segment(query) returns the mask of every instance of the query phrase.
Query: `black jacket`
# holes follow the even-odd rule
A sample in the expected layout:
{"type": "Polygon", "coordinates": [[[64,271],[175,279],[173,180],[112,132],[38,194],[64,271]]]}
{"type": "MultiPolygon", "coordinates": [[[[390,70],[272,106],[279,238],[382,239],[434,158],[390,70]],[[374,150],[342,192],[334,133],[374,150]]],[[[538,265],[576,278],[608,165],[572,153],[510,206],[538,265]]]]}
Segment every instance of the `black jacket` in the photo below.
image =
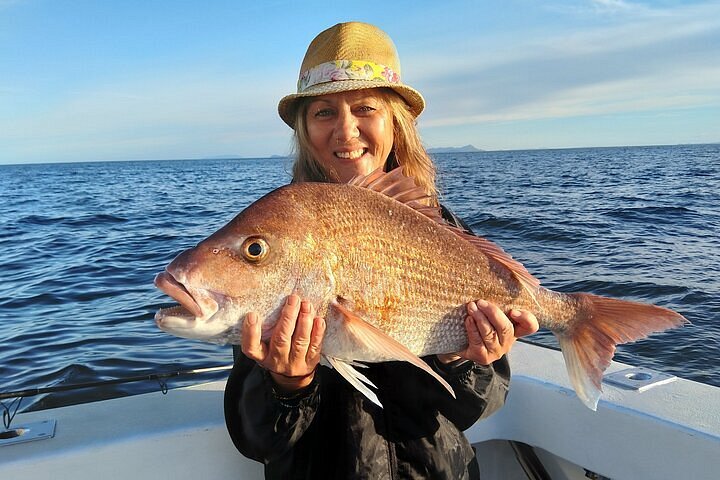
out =
{"type": "MultiPolygon", "coordinates": [[[[404,362],[373,363],[361,371],[378,387],[377,396],[385,408],[380,408],[368,400],[331,368],[320,365],[313,381],[308,387],[290,396],[280,394],[266,371],[240,353],[238,348],[235,364],[228,381],[225,393],[225,418],[231,438],[240,453],[265,464],[266,479],[283,479],[341,480],[350,479],[438,479],[459,480],[480,478],[473,450],[462,432],[479,419],[490,415],[503,405],[510,380],[510,369],[505,356],[488,367],[465,361],[455,365],[442,365],[432,356],[423,358],[454,388],[457,399],[453,399],[437,381],[416,367],[404,362]]],[[[443,211],[448,221],[461,224],[449,212],[443,211]]]]}
{"type": "Polygon", "coordinates": [[[332,369],[320,365],[312,385],[290,397],[278,395],[269,374],[241,354],[230,375],[225,394],[225,415],[229,433],[237,449],[246,456],[265,464],[265,474],[268,479],[303,479],[322,480],[366,479],[373,480],[396,479],[439,479],[458,480],[479,478],[474,452],[462,431],[479,419],[496,411],[504,403],[510,376],[509,367],[505,357],[488,367],[467,363],[448,369],[439,366],[432,357],[425,358],[452,386],[457,396],[457,401],[434,379],[414,366],[403,362],[389,362],[371,365],[362,371],[378,386],[378,397],[385,408],[377,407],[351,386],[332,369]]]}

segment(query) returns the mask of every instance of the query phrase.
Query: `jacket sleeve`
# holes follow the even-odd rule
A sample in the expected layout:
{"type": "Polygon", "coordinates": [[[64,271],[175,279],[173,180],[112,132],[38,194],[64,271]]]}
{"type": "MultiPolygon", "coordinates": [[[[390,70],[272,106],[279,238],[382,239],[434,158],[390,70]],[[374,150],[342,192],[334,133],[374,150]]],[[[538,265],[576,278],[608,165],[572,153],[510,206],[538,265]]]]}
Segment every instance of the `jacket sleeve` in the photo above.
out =
{"type": "Polygon", "coordinates": [[[458,363],[447,365],[443,365],[435,358],[432,363],[433,368],[452,386],[456,395],[455,399],[445,394],[439,404],[439,411],[461,430],[465,430],[481,419],[489,417],[503,406],[508,392],[510,380],[510,369],[506,355],[486,367],[470,361],[462,361],[458,363]]]}
{"type": "Polygon", "coordinates": [[[269,373],[237,351],[236,359],[225,389],[224,407],[226,424],[234,445],[243,455],[266,464],[277,460],[293,449],[298,441],[305,433],[314,419],[319,402],[318,374],[309,386],[291,395],[284,395],[277,391],[269,373]]]}

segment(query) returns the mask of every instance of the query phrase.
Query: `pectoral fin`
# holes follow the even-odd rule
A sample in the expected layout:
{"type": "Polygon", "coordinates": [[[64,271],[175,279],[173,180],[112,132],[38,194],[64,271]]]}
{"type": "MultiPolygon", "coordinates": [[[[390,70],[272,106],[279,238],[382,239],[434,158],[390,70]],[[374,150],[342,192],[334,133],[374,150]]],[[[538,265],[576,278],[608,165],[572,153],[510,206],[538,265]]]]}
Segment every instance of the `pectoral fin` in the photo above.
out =
{"type": "Polygon", "coordinates": [[[354,368],[353,364],[347,362],[333,357],[326,356],[326,358],[337,372],[359,391],[375,404],[382,408],[382,405],[376,395],[368,386],[372,386],[373,388],[377,388],[367,377],[354,368]]]}
{"type": "MultiPolygon", "coordinates": [[[[376,327],[365,321],[348,308],[337,302],[332,303],[343,322],[343,328],[350,340],[357,348],[370,353],[369,357],[379,361],[405,361],[425,371],[443,385],[455,399],[455,394],[451,386],[425,362],[406,347],[376,327]]],[[[354,373],[355,380],[350,380],[342,371],[338,370],[347,380],[367,396],[365,392],[356,385],[358,372],[347,364],[343,368],[349,367],[354,373]]],[[[363,376],[364,380],[369,384],[369,380],[363,376]]],[[[363,388],[368,389],[364,384],[363,388]]],[[[363,357],[358,359],[362,361],[363,357]]]]}

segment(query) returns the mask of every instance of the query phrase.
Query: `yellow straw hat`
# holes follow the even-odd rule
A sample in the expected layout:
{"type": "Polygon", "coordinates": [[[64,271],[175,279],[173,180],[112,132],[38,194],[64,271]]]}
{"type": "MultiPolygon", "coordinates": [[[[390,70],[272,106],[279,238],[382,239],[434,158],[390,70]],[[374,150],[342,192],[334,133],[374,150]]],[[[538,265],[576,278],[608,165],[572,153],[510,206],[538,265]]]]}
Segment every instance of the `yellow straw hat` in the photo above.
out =
{"type": "Polygon", "coordinates": [[[370,24],[358,22],[339,23],[320,33],[310,44],[302,63],[297,88],[297,93],[286,96],[280,100],[278,107],[279,115],[290,127],[294,129],[297,100],[301,98],[363,89],[384,87],[392,89],[402,96],[408,105],[412,114],[416,117],[423,111],[425,104],[424,99],[418,91],[402,83],[400,79],[400,62],[393,42],[385,32],[370,24]]]}

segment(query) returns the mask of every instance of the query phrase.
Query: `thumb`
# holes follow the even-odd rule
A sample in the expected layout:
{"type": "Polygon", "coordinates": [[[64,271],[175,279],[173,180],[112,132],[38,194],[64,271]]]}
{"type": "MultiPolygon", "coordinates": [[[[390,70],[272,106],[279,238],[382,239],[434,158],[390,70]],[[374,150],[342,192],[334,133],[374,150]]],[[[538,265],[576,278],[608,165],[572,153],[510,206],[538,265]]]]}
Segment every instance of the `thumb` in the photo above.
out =
{"type": "Polygon", "coordinates": [[[516,338],[518,338],[538,332],[539,326],[536,316],[529,311],[513,309],[509,313],[509,317],[514,326],[514,334],[516,338]]]}

